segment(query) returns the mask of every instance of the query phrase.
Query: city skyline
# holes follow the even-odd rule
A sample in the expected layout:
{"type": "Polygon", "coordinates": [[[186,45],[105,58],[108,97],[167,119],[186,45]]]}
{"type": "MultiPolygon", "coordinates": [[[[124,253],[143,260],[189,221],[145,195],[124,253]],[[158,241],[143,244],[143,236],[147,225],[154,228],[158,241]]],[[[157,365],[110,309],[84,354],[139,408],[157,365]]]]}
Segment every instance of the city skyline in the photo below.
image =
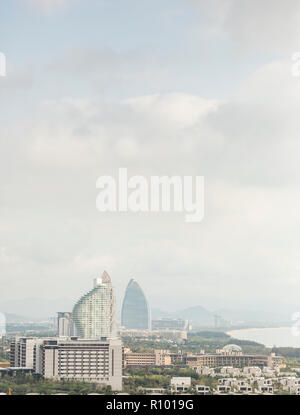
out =
{"type": "MultiPolygon", "coordinates": [[[[274,310],[272,306],[267,309],[260,309],[256,307],[245,307],[241,304],[239,308],[237,303],[228,305],[222,308],[220,304],[216,304],[215,307],[203,306],[206,301],[199,300],[198,303],[185,305],[184,301],[177,302],[176,306],[172,308],[150,302],[152,306],[148,308],[154,312],[154,318],[182,318],[182,313],[192,312],[193,317],[186,317],[189,319],[194,319],[197,312],[209,314],[209,319],[212,323],[207,323],[207,316],[203,318],[206,320],[205,325],[213,325],[216,316],[215,313],[222,314],[217,317],[221,318],[224,312],[227,316],[224,321],[233,319],[233,321],[241,319],[247,321],[274,322],[281,322],[288,323],[293,321],[294,310],[292,306],[283,310],[274,310]]],[[[61,298],[56,301],[30,298],[12,302],[7,302],[6,307],[2,308],[4,312],[3,317],[7,314],[10,320],[19,319],[23,317],[27,320],[33,319],[33,321],[49,319],[56,315],[58,310],[72,310],[74,305],[80,298],[86,296],[79,293],[77,298],[61,298]]],[[[132,278],[127,285],[123,293],[116,291],[115,296],[118,301],[116,301],[116,320],[121,326],[122,314],[122,305],[126,295],[126,290],[132,278]]],[[[59,312],[60,314],[73,314],[69,311],[59,312]]],[[[99,278],[90,277],[88,281],[95,280],[99,280],[99,278]]],[[[62,318],[62,325],[65,324],[64,318],[62,318]]],[[[201,321],[204,316],[199,316],[201,321]]]]}
{"type": "Polygon", "coordinates": [[[272,396],[300,395],[300,259],[299,254],[300,168],[300,0],[0,0],[0,399],[16,402],[26,395],[39,395],[42,400],[51,395],[69,395],[68,401],[88,399],[95,394],[99,411],[130,410],[135,413],[192,410],[202,408],[203,395],[211,395],[210,406],[222,395],[235,396],[272,396]]]}

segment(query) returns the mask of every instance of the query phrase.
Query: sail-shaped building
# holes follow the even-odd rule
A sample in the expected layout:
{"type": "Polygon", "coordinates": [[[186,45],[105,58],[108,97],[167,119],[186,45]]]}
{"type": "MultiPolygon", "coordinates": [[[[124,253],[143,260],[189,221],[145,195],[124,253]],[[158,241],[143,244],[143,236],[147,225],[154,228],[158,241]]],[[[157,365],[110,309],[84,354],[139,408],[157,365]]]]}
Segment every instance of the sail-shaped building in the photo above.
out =
{"type": "Polygon", "coordinates": [[[139,284],[133,279],[131,279],[126,289],[125,295],[124,297],[122,306],[121,323],[122,326],[127,329],[140,330],[151,330],[151,317],[150,308],[148,302],[144,293],[139,284]]]}
{"type": "Polygon", "coordinates": [[[96,278],[94,281],[94,288],[82,297],[80,299],[75,305],[73,309],[72,315],[75,328],[75,335],[84,339],[100,339],[113,337],[116,335],[115,318],[115,298],[110,276],[105,270],[101,278],[96,278]]]}

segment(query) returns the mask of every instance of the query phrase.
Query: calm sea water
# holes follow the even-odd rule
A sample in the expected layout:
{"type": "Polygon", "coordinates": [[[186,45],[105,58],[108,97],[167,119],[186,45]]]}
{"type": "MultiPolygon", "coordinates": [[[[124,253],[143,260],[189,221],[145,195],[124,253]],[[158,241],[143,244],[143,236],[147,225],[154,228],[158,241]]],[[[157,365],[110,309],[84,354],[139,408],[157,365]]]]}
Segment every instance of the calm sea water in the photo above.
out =
{"type": "Polygon", "coordinates": [[[233,337],[240,340],[248,340],[255,341],[269,347],[277,346],[278,347],[296,347],[300,348],[300,330],[297,336],[297,332],[293,332],[291,327],[284,327],[280,328],[262,328],[256,329],[234,330],[227,333],[233,337]]]}

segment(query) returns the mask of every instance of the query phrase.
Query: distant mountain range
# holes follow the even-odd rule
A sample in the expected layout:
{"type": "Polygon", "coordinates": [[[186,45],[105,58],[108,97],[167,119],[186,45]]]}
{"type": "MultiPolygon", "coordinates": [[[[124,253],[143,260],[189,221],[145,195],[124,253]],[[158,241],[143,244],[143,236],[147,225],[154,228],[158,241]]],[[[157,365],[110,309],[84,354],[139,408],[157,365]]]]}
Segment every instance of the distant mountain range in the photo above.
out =
{"type": "Polygon", "coordinates": [[[283,313],[277,312],[276,310],[272,311],[252,310],[240,310],[220,309],[214,313],[221,316],[225,319],[231,321],[235,323],[252,323],[250,324],[260,323],[285,324],[291,322],[291,314],[287,312],[283,313]]]}
{"type": "Polygon", "coordinates": [[[0,312],[1,312],[7,315],[14,315],[19,318],[24,320],[25,319],[32,321],[39,321],[44,319],[48,319],[55,316],[57,311],[71,311],[74,305],[74,301],[67,299],[62,299],[52,300],[32,298],[23,299],[3,302],[0,303],[0,312]]]}
{"type": "MultiPolygon", "coordinates": [[[[264,324],[277,325],[289,323],[291,318],[289,313],[270,312],[254,310],[246,310],[222,309],[210,311],[199,305],[176,311],[168,312],[153,308],[152,311],[152,319],[159,318],[181,318],[189,320],[193,327],[214,327],[214,316],[217,315],[223,319],[236,325],[248,324],[254,326],[257,322],[257,326],[264,324]]],[[[19,300],[0,302],[0,311],[6,314],[7,321],[13,323],[45,320],[55,316],[57,311],[71,311],[74,304],[73,300],[63,298],[54,300],[31,298],[19,300]]]]}
{"type": "Polygon", "coordinates": [[[189,320],[192,325],[196,327],[214,327],[216,314],[226,321],[229,326],[231,322],[234,325],[247,325],[258,326],[270,324],[270,326],[284,324],[288,324],[290,321],[290,314],[286,313],[270,312],[255,310],[254,311],[248,310],[239,310],[221,309],[212,312],[201,306],[196,306],[173,312],[167,312],[157,309],[152,309],[152,318],[181,318],[189,320]]]}

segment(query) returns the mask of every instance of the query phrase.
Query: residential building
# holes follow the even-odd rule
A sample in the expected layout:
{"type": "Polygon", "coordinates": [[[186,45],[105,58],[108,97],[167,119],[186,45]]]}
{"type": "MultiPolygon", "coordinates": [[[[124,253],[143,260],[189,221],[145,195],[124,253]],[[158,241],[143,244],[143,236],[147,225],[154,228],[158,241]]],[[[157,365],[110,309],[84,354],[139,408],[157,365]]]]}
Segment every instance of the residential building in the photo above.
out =
{"type": "Polygon", "coordinates": [[[215,373],[214,368],[203,367],[199,366],[201,367],[193,367],[193,368],[199,375],[206,376],[210,376],[214,377],[215,375],[215,373]]]}
{"type": "Polygon", "coordinates": [[[72,313],[70,312],[58,312],[57,315],[57,322],[58,336],[61,337],[69,337],[73,335],[72,326],[72,313]]]}
{"type": "Polygon", "coordinates": [[[282,356],[278,356],[274,353],[270,353],[272,354],[269,356],[268,366],[272,368],[280,368],[278,369],[286,368],[286,364],[283,357],[282,356]]]}
{"type": "Polygon", "coordinates": [[[143,392],[147,395],[162,395],[167,393],[167,390],[164,388],[144,388],[142,387],[138,389],[143,392]]]}
{"type": "Polygon", "coordinates": [[[210,394],[210,388],[209,386],[201,385],[196,385],[196,392],[200,395],[206,395],[210,394]]]}
{"type": "Polygon", "coordinates": [[[262,372],[261,368],[256,366],[252,367],[247,367],[247,366],[243,368],[243,374],[246,376],[251,376],[260,377],[262,372]]]}
{"type": "Polygon", "coordinates": [[[217,354],[230,355],[240,355],[242,354],[242,350],[240,346],[233,344],[227,344],[229,345],[225,345],[222,349],[217,349],[216,352],[217,354]]]}
{"type": "Polygon", "coordinates": [[[241,368],[245,366],[267,366],[269,362],[268,356],[259,355],[229,354],[206,354],[204,355],[194,355],[186,357],[186,363],[190,368],[201,366],[212,367],[219,367],[230,366],[237,367],[241,368]]]}
{"type": "Polygon", "coordinates": [[[221,378],[223,379],[218,379],[218,384],[220,385],[232,387],[231,386],[237,385],[237,379],[235,378],[221,378]]]}
{"type": "Polygon", "coordinates": [[[120,339],[115,338],[103,340],[85,339],[79,339],[75,337],[68,338],[59,337],[61,338],[16,338],[12,344],[11,361],[11,367],[24,367],[33,369],[34,373],[41,374],[45,379],[64,380],[74,380],[92,382],[111,386],[112,390],[122,390],[122,344],[120,339]]]}
{"type": "Polygon", "coordinates": [[[124,361],[125,367],[130,366],[155,366],[155,362],[156,362],[154,353],[142,353],[126,352],[125,350],[124,355],[124,361]]]}
{"type": "Polygon", "coordinates": [[[170,366],[172,365],[171,360],[170,352],[167,350],[154,350],[156,366],[170,366]]]}
{"type": "Polygon", "coordinates": [[[269,367],[264,367],[263,370],[263,375],[266,377],[273,377],[277,376],[280,372],[280,368],[278,367],[274,367],[274,369],[269,367]]]}
{"type": "Polygon", "coordinates": [[[16,337],[14,341],[11,343],[10,350],[10,366],[14,368],[30,368],[35,370],[38,369],[39,360],[37,360],[37,355],[39,346],[43,343],[43,339],[32,337],[16,337]]]}
{"type": "Polygon", "coordinates": [[[256,383],[257,381],[258,386],[272,386],[273,384],[273,383],[272,379],[266,379],[263,377],[256,379],[256,383]]]}
{"type": "Polygon", "coordinates": [[[231,387],[230,386],[222,385],[218,385],[217,388],[217,392],[220,393],[227,393],[231,391],[231,387]]]}
{"type": "Polygon", "coordinates": [[[241,384],[243,385],[238,385],[238,390],[239,392],[250,393],[252,392],[252,387],[247,384],[241,384]]]}
{"type": "Polygon", "coordinates": [[[171,380],[171,390],[174,392],[184,392],[188,391],[191,387],[191,377],[172,377],[171,380]]]}
{"type": "Polygon", "coordinates": [[[262,393],[273,394],[273,387],[271,386],[259,386],[258,389],[258,391],[262,393]]]}
{"type": "Polygon", "coordinates": [[[295,377],[296,376],[286,376],[282,378],[279,381],[283,387],[283,390],[290,392],[292,394],[297,394],[298,396],[298,391],[300,391],[300,379],[295,377]]]}
{"type": "Polygon", "coordinates": [[[155,350],[151,353],[135,353],[128,349],[124,349],[124,359],[125,367],[128,366],[171,366],[171,357],[169,351],[165,350],[155,350]]]}
{"type": "Polygon", "coordinates": [[[220,373],[223,375],[227,375],[235,377],[239,377],[241,373],[241,372],[239,368],[235,368],[231,366],[226,366],[221,368],[220,373]]]}

